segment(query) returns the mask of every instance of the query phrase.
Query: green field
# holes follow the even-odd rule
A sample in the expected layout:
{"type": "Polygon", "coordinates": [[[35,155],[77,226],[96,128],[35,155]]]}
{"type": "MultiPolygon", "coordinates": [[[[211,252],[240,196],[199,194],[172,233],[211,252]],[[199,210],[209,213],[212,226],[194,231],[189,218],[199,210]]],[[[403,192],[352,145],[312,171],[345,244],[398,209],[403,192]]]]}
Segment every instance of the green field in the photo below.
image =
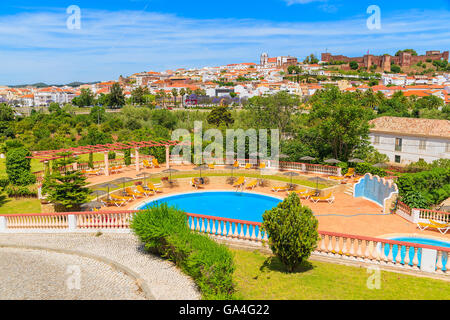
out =
{"type": "Polygon", "coordinates": [[[0,207],[0,214],[15,214],[36,213],[41,213],[41,207],[40,200],[36,199],[7,199],[5,203],[0,207]]]}
{"type": "MultiPolygon", "coordinates": [[[[31,172],[36,172],[45,170],[44,169],[44,163],[40,162],[40,160],[36,159],[31,159],[31,172]]],[[[6,159],[0,159],[0,178],[2,177],[6,177],[6,159]]],[[[94,153],[93,156],[93,161],[100,161],[104,160],[104,154],[102,153],[94,153]]],[[[81,163],[87,163],[89,159],[89,154],[84,154],[79,157],[81,163]]]]}
{"type": "Polygon", "coordinates": [[[351,300],[396,299],[394,300],[433,299],[450,300],[450,282],[381,271],[380,289],[370,290],[367,286],[368,278],[372,275],[367,272],[368,269],[314,261],[303,264],[296,272],[291,274],[287,273],[278,259],[256,252],[233,250],[235,257],[236,269],[234,277],[237,287],[238,298],[249,300],[303,300],[307,299],[314,300],[331,300],[336,299],[351,300]]]}

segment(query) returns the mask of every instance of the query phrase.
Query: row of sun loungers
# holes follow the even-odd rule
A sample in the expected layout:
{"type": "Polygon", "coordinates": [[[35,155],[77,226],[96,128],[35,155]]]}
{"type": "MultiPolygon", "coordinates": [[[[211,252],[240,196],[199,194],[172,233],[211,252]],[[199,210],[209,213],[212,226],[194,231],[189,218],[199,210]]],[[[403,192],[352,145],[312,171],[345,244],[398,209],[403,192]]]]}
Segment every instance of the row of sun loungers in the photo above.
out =
{"type": "Polygon", "coordinates": [[[143,166],[148,169],[156,168],[160,168],[160,166],[158,160],[155,158],[153,158],[151,163],[150,164],[149,160],[145,159],[143,161],[143,166]]]}
{"type": "Polygon", "coordinates": [[[148,183],[146,188],[140,185],[136,186],[136,190],[134,190],[130,187],[124,188],[124,195],[120,195],[112,194],[110,195],[109,199],[102,200],[102,203],[106,206],[114,206],[121,207],[127,205],[128,203],[137,199],[154,195],[157,193],[161,193],[163,192],[160,186],[152,183],[148,183]]]}
{"type": "MultiPolygon", "coordinates": [[[[302,199],[308,200],[309,199],[314,203],[323,202],[327,202],[330,204],[334,203],[335,199],[334,194],[330,193],[325,196],[316,196],[316,191],[312,191],[307,189],[303,189],[301,190],[293,191],[291,192],[295,193],[302,199]]],[[[290,190],[290,186],[286,186],[284,187],[273,187],[272,190],[274,192],[286,192],[290,190]]]]}
{"type": "Polygon", "coordinates": [[[450,223],[445,223],[437,222],[433,220],[429,220],[429,222],[428,223],[424,222],[420,222],[417,224],[420,230],[423,231],[427,229],[431,229],[438,230],[440,233],[445,235],[450,229],[450,223]]]}

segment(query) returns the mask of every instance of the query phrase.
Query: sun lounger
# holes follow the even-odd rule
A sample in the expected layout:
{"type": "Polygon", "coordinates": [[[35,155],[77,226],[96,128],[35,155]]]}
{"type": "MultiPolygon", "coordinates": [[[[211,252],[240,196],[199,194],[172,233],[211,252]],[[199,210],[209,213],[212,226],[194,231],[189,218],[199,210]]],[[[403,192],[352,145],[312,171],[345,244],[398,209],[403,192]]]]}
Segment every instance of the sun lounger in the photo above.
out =
{"type": "Polygon", "coordinates": [[[191,183],[190,181],[191,185],[191,186],[195,187],[197,189],[202,188],[202,183],[196,178],[192,178],[191,183]]]}
{"type": "Polygon", "coordinates": [[[248,163],[245,165],[245,169],[251,169],[252,168],[252,164],[248,163]]]}
{"type": "Polygon", "coordinates": [[[155,158],[152,159],[152,164],[154,168],[160,168],[160,166],[157,159],[155,158]]]}
{"type": "Polygon", "coordinates": [[[291,192],[293,193],[297,193],[295,194],[299,195],[309,192],[308,189],[302,189],[300,190],[295,190],[291,192]]]}
{"type": "Polygon", "coordinates": [[[134,191],[129,187],[128,187],[124,189],[126,190],[125,191],[127,195],[134,198],[134,199],[143,197],[145,195],[142,193],[134,191]]]}
{"type": "Polygon", "coordinates": [[[233,184],[233,188],[234,187],[238,189],[244,185],[245,183],[245,177],[241,176],[242,177],[239,177],[237,181],[233,184]]]}
{"type": "Polygon", "coordinates": [[[137,191],[140,193],[145,195],[146,196],[150,196],[154,194],[154,192],[146,190],[140,185],[139,185],[137,186],[136,187],[137,191]]]}
{"type": "Polygon", "coordinates": [[[341,181],[345,179],[344,177],[333,176],[329,176],[328,179],[336,180],[337,181],[341,181]]]}
{"type": "Polygon", "coordinates": [[[265,169],[266,168],[266,164],[262,162],[261,162],[259,166],[259,169],[265,169]]]}
{"type": "Polygon", "coordinates": [[[429,228],[438,230],[441,234],[446,234],[450,229],[450,225],[449,223],[445,223],[437,222],[433,220],[429,220],[429,223],[426,223],[420,222],[417,224],[419,228],[421,231],[425,230],[429,228]]]}
{"type": "Polygon", "coordinates": [[[325,202],[329,202],[327,203],[332,204],[334,202],[335,198],[331,192],[330,194],[320,197],[322,196],[311,196],[311,198],[310,198],[312,202],[317,203],[320,201],[325,202]]]}
{"type": "Polygon", "coordinates": [[[252,190],[256,188],[258,183],[258,180],[254,180],[252,181],[245,186],[246,189],[250,189],[252,190]]]}
{"type": "Polygon", "coordinates": [[[316,192],[314,191],[309,191],[311,192],[307,192],[305,193],[299,194],[299,196],[301,199],[305,199],[307,200],[311,197],[315,196],[316,192]]]}
{"type": "Polygon", "coordinates": [[[163,192],[161,188],[157,185],[155,185],[152,183],[148,183],[147,186],[149,190],[154,192],[157,193],[161,193],[163,192]]]}
{"type": "Polygon", "coordinates": [[[215,170],[215,165],[213,164],[208,164],[209,169],[213,170],[214,168],[215,170]]]}
{"type": "Polygon", "coordinates": [[[149,163],[150,162],[146,159],[144,159],[143,162],[143,166],[148,169],[154,168],[153,167],[153,165],[149,163]]]}
{"type": "Polygon", "coordinates": [[[129,202],[134,200],[134,198],[130,197],[119,196],[114,194],[111,194],[110,196],[112,200],[117,201],[124,201],[129,202]]]}
{"type": "Polygon", "coordinates": [[[234,168],[239,168],[239,162],[237,161],[235,161],[233,165],[234,168]]]}
{"type": "Polygon", "coordinates": [[[285,192],[289,190],[290,188],[290,186],[286,186],[282,187],[272,187],[272,191],[275,192],[285,192]]]}
{"type": "Polygon", "coordinates": [[[114,206],[121,207],[125,205],[126,205],[127,202],[123,200],[117,200],[107,199],[100,201],[106,206],[114,206]]]}
{"type": "Polygon", "coordinates": [[[355,174],[355,168],[349,168],[348,172],[343,176],[346,178],[350,178],[354,176],[355,174]]]}

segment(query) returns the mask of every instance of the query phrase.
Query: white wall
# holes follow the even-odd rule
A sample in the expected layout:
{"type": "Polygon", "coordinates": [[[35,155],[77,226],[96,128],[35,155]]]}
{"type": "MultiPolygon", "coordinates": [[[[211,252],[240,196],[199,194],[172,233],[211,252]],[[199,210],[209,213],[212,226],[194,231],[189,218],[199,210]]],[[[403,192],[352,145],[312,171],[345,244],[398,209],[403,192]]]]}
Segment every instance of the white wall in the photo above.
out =
{"type": "Polygon", "coordinates": [[[371,133],[369,135],[371,143],[380,153],[386,154],[391,162],[395,162],[395,156],[398,155],[401,157],[401,163],[406,164],[419,161],[420,158],[427,162],[431,162],[443,158],[450,159],[450,152],[446,152],[447,144],[448,142],[450,145],[450,136],[448,139],[444,139],[406,136],[389,134],[371,133]],[[395,138],[402,138],[402,151],[395,151],[395,138]],[[426,141],[425,149],[423,150],[419,148],[420,140],[426,141]],[[375,145],[375,136],[379,136],[379,143],[375,145]]]}

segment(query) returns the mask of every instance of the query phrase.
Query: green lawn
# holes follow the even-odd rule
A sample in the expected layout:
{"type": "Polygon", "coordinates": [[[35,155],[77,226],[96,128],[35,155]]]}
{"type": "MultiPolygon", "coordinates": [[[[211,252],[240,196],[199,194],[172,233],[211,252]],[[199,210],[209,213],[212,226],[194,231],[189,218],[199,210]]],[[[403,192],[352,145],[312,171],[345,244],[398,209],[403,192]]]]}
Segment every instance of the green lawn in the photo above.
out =
{"type": "MultiPolygon", "coordinates": [[[[36,159],[31,159],[31,172],[36,172],[45,170],[44,169],[44,163],[40,162],[40,160],[36,159]]],[[[0,159],[0,178],[2,177],[6,177],[6,159],[0,159]]],[[[102,153],[94,153],[93,157],[93,161],[100,161],[104,160],[104,154],[102,153]]],[[[89,159],[89,154],[84,154],[79,157],[81,163],[87,163],[89,159]]]]}
{"type": "Polygon", "coordinates": [[[7,199],[5,203],[0,207],[0,214],[13,214],[36,213],[41,213],[41,207],[40,200],[36,199],[21,199],[17,200],[13,199],[7,199]]]}
{"type": "MultiPolygon", "coordinates": [[[[195,177],[199,176],[199,173],[194,171],[189,173],[172,174],[172,179],[181,179],[195,177]]],[[[157,174],[150,174],[146,181],[148,182],[157,183],[161,182],[161,177],[168,174],[159,173],[157,174]]],[[[298,179],[293,179],[293,183],[314,188],[316,187],[316,183],[311,181],[298,179]]],[[[268,179],[290,183],[290,178],[282,176],[271,175],[269,176],[263,176],[264,179],[268,179]]],[[[118,188],[111,188],[109,192],[113,192],[120,189],[124,186],[127,187],[134,186],[134,181],[119,184],[117,183],[118,188]]],[[[235,177],[242,175],[251,178],[260,178],[260,175],[247,172],[236,172],[235,177]]],[[[209,177],[230,176],[226,173],[215,173],[205,172],[201,174],[204,177],[209,177]]],[[[329,185],[319,183],[318,187],[321,189],[332,186],[332,181],[329,185]]],[[[96,199],[96,196],[90,196],[88,200],[92,200],[96,199]]],[[[91,187],[92,191],[96,189],[95,187],[91,187]]],[[[112,176],[110,180],[115,180],[112,176]]],[[[106,191],[108,189],[102,189],[106,191]]]]}
{"type": "Polygon", "coordinates": [[[237,293],[239,298],[251,300],[267,300],[271,299],[278,300],[302,300],[306,299],[319,300],[341,299],[348,300],[375,299],[408,299],[450,299],[450,282],[381,271],[381,288],[372,290],[367,288],[367,281],[371,274],[367,273],[367,269],[313,261],[300,267],[297,273],[287,274],[278,259],[260,253],[237,250],[232,250],[235,255],[235,260],[237,268],[235,272],[235,281],[237,285],[237,293]]]}

